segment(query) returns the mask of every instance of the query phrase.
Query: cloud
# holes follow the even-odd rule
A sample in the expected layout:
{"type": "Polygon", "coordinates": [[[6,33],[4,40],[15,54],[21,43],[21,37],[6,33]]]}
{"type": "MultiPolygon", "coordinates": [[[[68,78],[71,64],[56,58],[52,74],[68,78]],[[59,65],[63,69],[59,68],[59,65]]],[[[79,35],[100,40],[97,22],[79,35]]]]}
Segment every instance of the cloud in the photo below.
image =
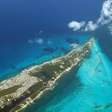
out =
{"type": "Polygon", "coordinates": [[[85,22],[81,22],[73,21],[69,23],[68,26],[70,28],[74,30],[72,31],[76,31],[81,29],[85,24],[85,22]]]}
{"type": "Polygon", "coordinates": [[[29,39],[28,42],[29,44],[33,44],[35,42],[33,40],[29,39]]]}
{"type": "Polygon", "coordinates": [[[109,30],[111,35],[112,35],[112,25],[111,23],[108,27],[109,30]]]}
{"type": "Polygon", "coordinates": [[[41,38],[37,38],[33,41],[35,41],[35,43],[39,44],[43,44],[44,42],[45,41],[41,38]]]}
{"type": "Polygon", "coordinates": [[[97,29],[98,27],[99,26],[95,23],[92,22],[94,21],[89,21],[86,25],[84,31],[93,31],[97,29]]]}
{"type": "Polygon", "coordinates": [[[42,45],[43,43],[47,43],[49,45],[53,44],[53,41],[49,40],[46,41],[42,38],[33,38],[35,39],[30,39],[26,42],[29,44],[37,44],[42,45]]]}
{"type": "Polygon", "coordinates": [[[48,39],[47,44],[52,44],[53,42],[49,40],[48,39]]]}
{"type": "Polygon", "coordinates": [[[98,27],[98,25],[92,21],[85,22],[85,21],[80,22],[74,21],[73,21],[69,23],[68,26],[70,28],[74,31],[78,31],[78,30],[86,32],[87,31],[93,31],[97,29],[98,27]]]}
{"type": "Polygon", "coordinates": [[[97,22],[99,24],[104,25],[110,23],[112,20],[112,0],[106,0],[103,4],[100,16],[97,22]]]}
{"type": "Polygon", "coordinates": [[[74,21],[70,22],[68,25],[68,27],[72,29],[74,31],[78,31],[79,30],[87,32],[94,31],[98,28],[104,26],[104,25],[108,25],[108,29],[112,32],[112,22],[111,24],[112,20],[112,0],[105,0],[102,6],[101,12],[98,19],[97,18],[96,22],[91,21],[93,20],[80,22],[74,21]]]}
{"type": "Polygon", "coordinates": [[[29,39],[28,42],[30,44],[43,44],[44,42],[45,41],[41,38],[37,38],[33,39],[29,39]]]}

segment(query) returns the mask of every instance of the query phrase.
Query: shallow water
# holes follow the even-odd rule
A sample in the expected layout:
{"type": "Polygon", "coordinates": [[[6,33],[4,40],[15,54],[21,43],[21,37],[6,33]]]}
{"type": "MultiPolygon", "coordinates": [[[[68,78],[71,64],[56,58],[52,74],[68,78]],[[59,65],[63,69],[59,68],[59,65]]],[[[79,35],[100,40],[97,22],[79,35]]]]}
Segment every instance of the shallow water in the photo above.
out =
{"type": "MultiPolygon", "coordinates": [[[[111,92],[112,86],[112,75],[111,77],[112,69],[112,64],[111,62],[105,54],[102,50],[98,42],[96,40],[96,42],[92,48],[92,52],[90,56],[87,57],[83,62],[78,70],[76,71],[73,70],[67,77],[62,78],[55,89],[43,97],[39,102],[37,101],[26,109],[25,112],[77,112],[110,112],[112,111],[112,107],[111,103],[112,99],[112,90],[111,92]]],[[[45,43],[41,45],[35,44],[24,43],[25,46],[23,50],[23,51],[27,50],[21,55],[26,54],[22,58],[18,60],[14,59],[13,62],[9,59],[9,65],[11,68],[10,63],[13,63],[13,65],[16,65],[16,68],[11,69],[11,71],[9,67],[7,67],[3,70],[9,72],[7,73],[13,72],[17,72],[19,68],[20,69],[32,64],[42,63],[44,61],[49,60],[62,55],[70,50],[71,48],[70,44],[72,44],[72,41],[78,43],[82,44],[91,36],[87,35],[83,36],[77,35],[60,35],[51,37],[44,39],[45,43]],[[56,51],[47,53],[43,51],[44,47],[50,48],[54,48],[55,50],[56,51]],[[69,37],[71,41],[66,41],[69,37]],[[49,40],[50,44],[47,43],[49,40]],[[65,51],[62,50],[65,49],[65,51]],[[20,61],[19,63],[17,62],[20,61]]],[[[11,76],[13,76],[16,74],[10,74],[12,75],[7,74],[0,74],[0,79],[4,79],[11,76]]],[[[6,64],[7,65],[8,65],[7,60],[4,60],[6,64]]],[[[1,73],[2,73],[3,68],[2,70],[1,68],[1,73]]],[[[22,51],[19,52],[22,53],[22,51]]]]}
{"type": "Polygon", "coordinates": [[[35,112],[111,112],[112,110],[112,86],[112,77],[111,75],[112,71],[111,66],[112,68],[112,64],[110,61],[102,51],[97,41],[93,45],[91,55],[86,59],[84,61],[81,65],[79,69],[76,71],[73,70],[67,77],[63,78],[59,84],[58,83],[57,88],[52,91],[51,90],[51,94],[47,94],[42,100],[41,103],[37,102],[36,102],[31,106],[27,109],[26,108],[25,112],[29,112],[32,110],[35,112]],[[69,75],[69,79],[68,77],[69,75]]]}

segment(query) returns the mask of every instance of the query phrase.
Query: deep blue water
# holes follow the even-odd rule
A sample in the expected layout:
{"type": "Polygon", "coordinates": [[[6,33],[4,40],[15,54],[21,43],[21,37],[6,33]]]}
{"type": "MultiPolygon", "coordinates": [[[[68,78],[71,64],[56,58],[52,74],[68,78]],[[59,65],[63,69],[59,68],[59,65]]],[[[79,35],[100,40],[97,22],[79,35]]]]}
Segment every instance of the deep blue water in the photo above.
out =
{"type": "Polygon", "coordinates": [[[97,0],[92,1],[88,0],[86,0],[86,2],[81,1],[83,0],[60,0],[62,1],[56,0],[31,0],[9,0],[11,1],[5,0],[0,0],[0,37],[10,38],[12,39],[23,38],[27,38],[33,36],[34,33],[43,30],[48,33],[56,34],[65,33],[66,30],[68,32],[67,24],[72,20],[76,19],[77,20],[94,20],[99,17],[100,12],[102,4],[102,0],[97,1],[97,0]]]}
{"type": "MultiPolygon", "coordinates": [[[[9,0],[0,0],[0,73],[6,73],[10,71],[12,71],[16,69],[21,68],[21,65],[27,65],[36,58],[42,57],[40,56],[43,55],[42,47],[46,47],[46,43],[52,39],[52,41],[57,40],[58,42],[63,41],[63,45],[64,47],[65,37],[67,37],[62,35],[72,36],[71,35],[72,32],[68,29],[67,24],[71,21],[75,19],[78,20],[88,20],[90,19],[95,20],[99,16],[102,4],[102,0],[97,1],[97,0],[92,1],[88,0],[86,0],[86,2],[81,1],[83,0],[68,0],[70,1],[64,0],[60,0],[62,1],[56,0],[46,0],[48,1],[42,0],[32,0],[34,1],[26,0],[9,0]],[[44,39],[45,43],[42,45],[37,44],[31,45],[28,44],[28,39],[33,40],[36,38],[40,38],[44,39]],[[39,34],[40,31],[44,32],[43,33],[39,34]]],[[[52,47],[56,48],[57,45],[53,42],[53,43],[52,47]]],[[[77,35],[80,36],[84,36],[82,35],[77,35]]]]}

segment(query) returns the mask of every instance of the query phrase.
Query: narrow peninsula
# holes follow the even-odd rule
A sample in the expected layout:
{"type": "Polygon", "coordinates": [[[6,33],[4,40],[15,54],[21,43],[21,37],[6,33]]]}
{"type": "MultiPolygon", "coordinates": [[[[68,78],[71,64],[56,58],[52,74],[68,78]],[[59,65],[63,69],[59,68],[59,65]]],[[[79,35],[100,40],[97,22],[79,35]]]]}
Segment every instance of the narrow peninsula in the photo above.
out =
{"type": "Polygon", "coordinates": [[[60,79],[66,72],[69,72],[74,66],[74,68],[78,66],[86,56],[90,53],[92,45],[94,41],[94,39],[92,38],[83,45],[78,46],[78,47],[73,49],[65,55],[55,59],[49,61],[39,65],[34,65],[23,70],[14,77],[8,79],[1,82],[0,83],[0,112],[19,112],[21,111],[29,105],[33,103],[34,100],[38,100],[46,91],[49,91],[55,87],[55,85],[56,81],[60,79]]]}

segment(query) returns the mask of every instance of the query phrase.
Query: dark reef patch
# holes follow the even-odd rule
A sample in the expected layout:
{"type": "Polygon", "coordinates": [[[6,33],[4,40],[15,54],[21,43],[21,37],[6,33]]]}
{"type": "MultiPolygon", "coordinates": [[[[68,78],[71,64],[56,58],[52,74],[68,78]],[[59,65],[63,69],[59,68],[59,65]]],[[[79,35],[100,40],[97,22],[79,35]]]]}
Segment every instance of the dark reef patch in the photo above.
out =
{"type": "Polygon", "coordinates": [[[75,38],[74,39],[72,38],[66,38],[65,40],[68,44],[72,44],[75,43],[79,44],[79,40],[75,38]]]}
{"type": "Polygon", "coordinates": [[[43,50],[43,52],[48,53],[54,53],[52,52],[56,51],[56,48],[48,47],[44,47],[43,50]]]}

